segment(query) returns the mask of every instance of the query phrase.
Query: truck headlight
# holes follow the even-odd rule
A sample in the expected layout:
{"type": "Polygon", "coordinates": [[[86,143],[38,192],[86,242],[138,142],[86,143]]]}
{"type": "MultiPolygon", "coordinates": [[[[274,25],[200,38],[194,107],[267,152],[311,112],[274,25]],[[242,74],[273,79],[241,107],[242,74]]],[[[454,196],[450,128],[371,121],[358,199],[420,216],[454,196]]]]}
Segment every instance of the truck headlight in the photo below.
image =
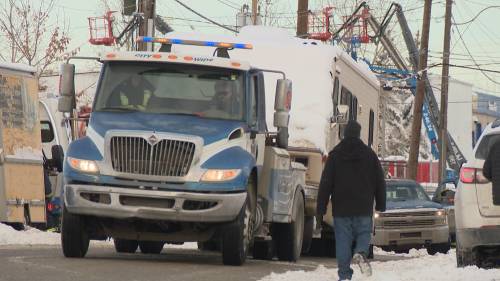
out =
{"type": "Polygon", "coordinates": [[[201,181],[206,182],[218,182],[229,181],[235,178],[241,173],[241,169],[208,169],[203,175],[201,179],[201,181]]]}
{"type": "Polygon", "coordinates": [[[378,219],[380,217],[380,213],[376,212],[373,214],[373,218],[376,219],[378,219]]]}
{"type": "Polygon", "coordinates": [[[83,172],[87,173],[91,173],[95,174],[100,172],[97,165],[95,161],[91,160],[87,160],[79,159],[71,157],[68,157],[67,160],[70,166],[74,169],[83,172]]]}
{"type": "Polygon", "coordinates": [[[440,217],[446,215],[446,212],[443,210],[438,210],[437,212],[436,210],[436,215],[440,217]]]}

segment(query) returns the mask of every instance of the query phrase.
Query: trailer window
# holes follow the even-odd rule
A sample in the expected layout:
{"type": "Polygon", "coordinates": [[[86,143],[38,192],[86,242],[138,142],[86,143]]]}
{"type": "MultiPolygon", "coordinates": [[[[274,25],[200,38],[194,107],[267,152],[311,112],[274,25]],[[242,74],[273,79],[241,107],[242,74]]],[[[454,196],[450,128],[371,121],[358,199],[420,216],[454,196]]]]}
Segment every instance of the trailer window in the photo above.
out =
{"type": "Polygon", "coordinates": [[[372,109],[370,109],[369,120],[369,131],[368,142],[368,146],[372,146],[373,142],[374,126],[374,113],[372,109]]]}

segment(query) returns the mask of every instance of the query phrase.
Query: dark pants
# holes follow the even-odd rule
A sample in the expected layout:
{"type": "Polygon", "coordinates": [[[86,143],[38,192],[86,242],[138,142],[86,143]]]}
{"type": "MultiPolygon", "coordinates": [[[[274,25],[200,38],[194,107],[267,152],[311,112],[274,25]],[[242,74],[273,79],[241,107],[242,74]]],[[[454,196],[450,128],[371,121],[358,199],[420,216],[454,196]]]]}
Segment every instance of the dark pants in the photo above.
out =
{"type": "Polygon", "coordinates": [[[360,216],[356,217],[334,217],[334,227],[336,243],[336,255],[338,266],[338,274],[340,280],[350,280],[352,277],[353,271],[350,266],[353,254],[356,253],[363,253],[367,257],[369,250],[370,240],[371,242],[372,225],[373,221],[371,216],[360,216]],[[353,244],[356,244],[353,251],[353,244]]]}

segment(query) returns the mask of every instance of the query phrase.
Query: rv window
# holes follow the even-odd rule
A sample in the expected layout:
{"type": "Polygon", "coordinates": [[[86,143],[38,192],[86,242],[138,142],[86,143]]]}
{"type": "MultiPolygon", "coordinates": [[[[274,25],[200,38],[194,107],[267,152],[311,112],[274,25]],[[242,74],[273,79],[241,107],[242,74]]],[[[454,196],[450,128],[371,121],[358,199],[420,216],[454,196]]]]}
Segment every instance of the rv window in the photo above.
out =
{"type": "Polygon", "coordinates": [[[333,91],[332,95],[333,109],[333,116],[336,116],[337,114],[338,99],[339,93],[339,81],[338,77],[335,77],[333,91]]]}
{"type": "Polygon", "coordinates": [[[55,136],[54,137],[54,132],[51,123],[48,121],[41,121],[41,133],[42,143],[49,143],[53,141],[55,136]]]}
{"type": "Polygon", "coordinates": [[[351,112],[350,117],[351,120],[357,120],[358,101],[355,96],[352,96],[352,102],[350,112],[351,112]]]}
{"type": "Polygon", "coordinates": [[[370,109],[369,122],[369,131],[368,142],[368,146],[372,146],[373,142],[374,126],[374,114],[373,110],[370,109]]]}

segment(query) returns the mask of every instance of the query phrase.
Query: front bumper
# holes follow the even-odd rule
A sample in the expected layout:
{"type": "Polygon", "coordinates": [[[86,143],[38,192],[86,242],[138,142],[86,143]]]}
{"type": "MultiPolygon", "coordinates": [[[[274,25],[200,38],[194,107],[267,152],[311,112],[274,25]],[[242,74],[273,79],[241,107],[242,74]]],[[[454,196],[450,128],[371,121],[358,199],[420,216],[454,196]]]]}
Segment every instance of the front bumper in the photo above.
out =
{"type": "Polygon", "coordinates": [[[411,228],[389,229],[376,227],[372,240],[374,245],[379,246],[404,246],[421,245],[430,244],[447,243],[449,240],[449,232],[448,225],[444,225],[440,226],[423,228],[411,228]]]}
{"type": "Polygon", "coordinates": [[[471,249],[475,247],[482,246],[500,246],[500,225],[495,227],[496,226],[481,228],[477,228],[457,229],[456,233],[457,239],[457,244],[459,244],[462,249],[471,249]]]}
{"type": "Polygon", "coordinates": [[[70,213],[120,219],[128,219],[132,218],[171,221],[194,222],[227,222],[235,219],[239,213],[246,199],[247,192],[229,193],[205,193],[149,190],[117,187],[75,184],[66,184],[64,188],[64,202],[67,209],[70,213]]]}

